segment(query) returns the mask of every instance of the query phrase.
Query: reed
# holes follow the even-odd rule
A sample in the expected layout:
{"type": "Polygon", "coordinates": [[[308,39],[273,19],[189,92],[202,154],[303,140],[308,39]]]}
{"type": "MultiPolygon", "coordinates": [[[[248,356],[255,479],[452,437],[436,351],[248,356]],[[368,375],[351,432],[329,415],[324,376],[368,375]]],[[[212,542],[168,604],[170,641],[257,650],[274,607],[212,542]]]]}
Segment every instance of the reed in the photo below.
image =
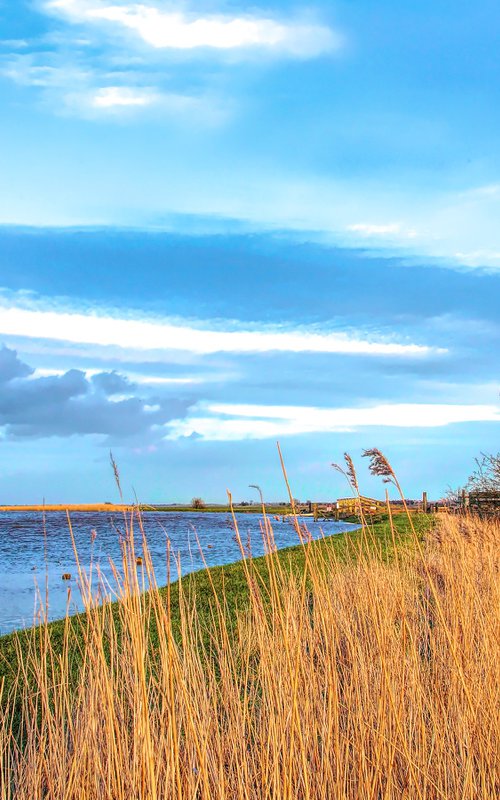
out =
{"type": "Polygon", "coordinates": [[[18,656],[18,675],[2,700],[0,715],[0,800],[81,800],[258,799],[298,800],[435,799],[490,800],[500,794],[499,751],[500,623],[499,522],[442,515],[424,541],[399,547],[397,558],[381,559],[369,529],[341,559],[334,547],[317,547],[301,532],[302,569],[287,570],[275,549],[271,521],[266,517],[262,531],[268,553],[258,569],[241,543],[248,602],[235,613],[224,591],[215,585],[201,615],[197,593],[178,583],[178,625],[173,629],[171,592],[158,590],[139,514],[129,517],[121,564],[114,569],[118,606],[97,604],[83,569],[79,575],[87,611],[76,624],[68,619],[57,647],[44,625],[33,630],[18,656]],[[80,665],[76,677],[71,664],[77,647],[80,665]]]}

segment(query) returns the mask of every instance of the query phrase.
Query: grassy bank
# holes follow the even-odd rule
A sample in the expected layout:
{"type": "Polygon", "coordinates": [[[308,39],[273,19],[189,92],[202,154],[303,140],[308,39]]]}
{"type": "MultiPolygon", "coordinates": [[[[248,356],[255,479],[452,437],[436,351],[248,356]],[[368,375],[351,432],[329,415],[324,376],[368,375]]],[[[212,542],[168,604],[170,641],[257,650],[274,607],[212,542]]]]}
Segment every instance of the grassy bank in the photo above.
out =
{"type": "MultiPolygon", "coordinates": [[[[211,604],[214,594],[224,597],[227,614],[227,622],[230,627],[236,623],[237,612],[249,606],[249,587],[243,562],[236,562],[231,564],[198,571],[172,583],[170,589],[170,613],[174,636],[179,640],[180,628],[180,596],[192,596],[197,598],[197,611],[200,621],[206,623],[211,611],[211,604]]],[[[0,637],[0,683],[3,679],[6,690],[10,687],[18,674],[20,655],[26,655],[32,648],[36,631],[29,629],[0,637]]],[[[322,554],[327,559],[345,561],[357,558],[364,539],[362,530],[358,529],[313,542],[310,547],[313,553],[322,554]]],[[[84,639],[86,616],[81,614],[68,619],[49,623],[43,630],[43,635],[49,637],[56,653],[62,652],[64,637],[69,626],[80,642],[84,639]]],[[[393,558],[394,541],[387,517],[370,528],[370,537],[365,542],[365,546],[377,553],[381,559],[393,558]]],[[[305,551],[301,545],[278,550],[276,556],[282,567],[296,574],[300,574],[304,571],[305,551]]],[[[411,531],[407,517],[400,516],[394,519],[397,546],[401,548],[411,543],[411,531]]],[[[416,519],[416,527],[422,538],[434,523],[435,518],[429,515],[419,515],[416,519]]],[[[267,584],[269,578],[265,557],[252,558],[252,567],[267,584]]],[[[79,646],[72,655],[71,665],[73,673],[77,671],[81,662],[79,646]]],[[[119,607],[116,601],[110,605],[110,610],[117,624],[119,624],[119,607]]],[[[152,644],[156,645],[157,631],[153,623],[151,634],[152,644]]],[[[160,594],[165,600],[168,590],[160,587],[160,594]]]]}
{"type": "MultiPolygon", "coordinates": [[[[498,796],[499,585],[499,532],[498,523],[421,515],[412,520],[416,530],[402,517],[361,530],[188,576],[168,589],[156,589],[147,549],[138,567],[131,540],[124,545],[124,562],[116,578],[120,602],[95,609],[89,600],[86,615],[0,640],[4,678],[8,678],[0,718],[0,794],[1,800],[43,798],[74,800],[185,799],[368,800],[410,798],[484,800],[498,796]],[[142,576],[147,575],[151,590],[141,594],[142,576]],[[13,713],[17,727],[20,748],[12,736],[13,713]]],[[[272,552],[272,530],[265,530],[272,552]]]]}
{"type": "MultiPolygon", "coordinates": [[[[120,504],[105,502],[106,503],[60,504],[15,505],[0,505],[0,512],[44,513],[57,512],[70,512],[109,513],[132,512],[138,507],[134,504],[120,504]]],[[[144,504],[138,506],[141,511],[153,512],[224,513],[230,513],[230,507],[226,504],[209,504],[194,508],[192,504],[178,505],[144,504]]],[[[288,515],[293,513],[290,504],[279,504],[271,505],[267,504],[266,512],[271,515],[288,515]]],[[[256,514],[263,513],[260,504],[234,504],[233,508],[237,513],[256,514]]]]}
{"type": "MultiPolygon", "coordinates": [[[[180,505],[167,505],[169,506],[141,504],[140,508],[144,511],[203,513],[230,513],[231,509],[229,505],[225,504],[207,504],[200,507],[193,508],[191,504],[180,505]]],[[[235,503],[232,509],[239,514],[262,514],[262,507],[257,502],[251,505],[247,504],[243,505],[235,503]]],[[[270,515],[287,515],[292,513],[292,507],[288,504],[276,504],[272,505],[268,504],[265,511],[270,515]]]]}

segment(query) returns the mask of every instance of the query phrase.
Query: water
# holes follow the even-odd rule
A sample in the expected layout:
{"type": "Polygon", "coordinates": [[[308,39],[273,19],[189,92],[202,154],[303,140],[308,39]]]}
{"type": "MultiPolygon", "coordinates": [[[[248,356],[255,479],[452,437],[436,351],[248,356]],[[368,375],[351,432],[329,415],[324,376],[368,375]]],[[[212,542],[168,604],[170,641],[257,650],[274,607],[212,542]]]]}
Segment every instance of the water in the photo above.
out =
{"type": "MultiPolygon", "coordinates": [[[[49,620],[58,619],[65,615],[68,602],[68,588],[72,589],[69,606],[71,614],[81,610],[75,559],[65,512],[51,512],[46,514],[44,538],[42,513],[4,512],[0,514],[0,635],[33,624],[34,614],[39,605],[37,585],[44,599],[47,579],[49,592],[49,620]],[[61,579],[66,572],[71,575],[70,581],[61,579]]],[[[196,539],[197,535],[208,566],[230,563],[240,558],[240,550],[234,539],[234,530],[229,513],[144,512],[142,516],[158,584],[167,583],[167,535],[171,543],[172,553],[180,555],[182,575],[203,568],[203,560],[196,539]]],[[[110,558],[120,564],[120,535],[124,533],[124,519],[122,514],[73,512],[70,519],[81,564],[86,571],[92,563],[98,563],[102,574],[111,580],[110,558]]],[[[261,515],[257,514],[237,514],[240,533],[243,542],[250,535],[252,555],[262,555],[264,550],[260,528],[261,515]]],[[[305,521],[313,539],[354,529],[354,525],[331,521],[315,522],[310,517],[305,521]]],[[[297,544],[299,539],[292,523],[273,520],[276,545],[281,548],[297,544]]]]}

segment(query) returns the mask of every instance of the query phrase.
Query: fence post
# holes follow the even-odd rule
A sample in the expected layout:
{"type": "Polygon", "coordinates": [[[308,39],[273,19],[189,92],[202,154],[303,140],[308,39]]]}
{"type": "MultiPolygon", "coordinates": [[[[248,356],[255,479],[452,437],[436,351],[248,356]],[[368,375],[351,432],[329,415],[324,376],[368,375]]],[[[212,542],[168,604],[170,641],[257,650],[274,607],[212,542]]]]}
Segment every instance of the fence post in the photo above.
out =
{"type": "Polygon", "coordinates": [[[424,491],[422,495],[422,509],[423,513],[427,513],[428,509],[428,505],[427,492],[424,491]]]}

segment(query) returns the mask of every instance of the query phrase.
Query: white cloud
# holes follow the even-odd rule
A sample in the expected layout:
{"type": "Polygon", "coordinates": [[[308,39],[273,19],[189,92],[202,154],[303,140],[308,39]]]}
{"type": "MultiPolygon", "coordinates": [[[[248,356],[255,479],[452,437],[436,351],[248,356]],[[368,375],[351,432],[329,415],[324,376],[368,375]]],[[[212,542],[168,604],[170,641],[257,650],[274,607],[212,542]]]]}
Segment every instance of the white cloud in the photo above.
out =
{"type": "Polygon", "coordinates": [[[500,251],[497,251],[485,249],[480,249],[468,252],[456,252],[455,257],[459,262],[461,264],[472,267],[489,267],[491,268],[500,267],[500,251]]]}
{"type": "Polygon", "coordinates": [[[196,96],[180,92],[165,91],[161,86],[144,85],[146,81],[161,84],[161,76],[146,73],[142,74],[131,69],[124,72],[113,68],[107,71],[89,66],[85,68],[66,63],[64,55],[53,54],[37,56],[33,54],[21,55],[17,54],[10,57],[0,69],[0,73],[21,86],[38,87],[41,91],[43,100],[59,114],[69,114],[87,119],[110,118],[124,115],[155,113],[164,119],[167,115],[177,121],[189,120],[194,115],[198,124],[206,126],[217,126],[227,119],[231,104],[205,92],[196,96]],[[47,63],[37,63],[37,59],[47,59],[47,63]]]}
{"type": "Polygon", "coordinates": [[[148,44],[157,49],[190,50],[209,48],[216,50],[237,50],[257,47],[281,52],[300,57],[311,57],[340,47],[340,36],[324,25],[298,21],[280,21],[270,17],[215,15],[204,17],[177,11],[165,11],[152,4],[108,4],[83,0],[56,0],[47,4],[46,9],[64,14],[74,22],[110,23],[132,31],[148,44]]]}
{"type": "Polygon", "coordinates": [[[347,225],[348,231],[364,236],[369,237],[373,236],[377,237],[394,236],[401,238],[415,238],[417,234],[416,230],[412,228],[408,228],[398,223],[382,224],[360,223],[347,225]]]}
{"type": "Polygon", "coordinates": [[[342,353],[356,355],[420,357],[447,351],[442,349],[410,343],[370,340],[344,333],[330,332],[325,333],[305,328],[286,330],[267,327],[259,330],[246,330],[237,325],[224,329],[209,323],[204,327],[194,327],[165,320],[155,321],[59,311],[33,310],[5,305],[0,311],[0,334],[103,346],[112,346],[137,351],[177,350],[200,354],[223,352],[243,353],[290,352],[342,353]]]}
{"type": "Polygon", "coordinates": [[[141,107],[149,105],[158,101],[158,95],[147,88],[136,89],[120,86],[111,86],[98,89],[90,99],[91,105],[95,108],[104,109],[120,107],[141,107]]]}
{"type": "Polygon", "coordinates": [[[57,377],[61,376],[65,374],[66,370],[59,368],[35,368],[31,374],[26,378],[29,380],[36,380],[43,377],[57,377]]]}
{"type": "Polygon", "coordinates": [[[385,225],[361,223],[347,225],[347,229],[353,232],[368,235],[381,235],[393,233],[398,233],[400,230],[400,224],[385,224],[385,225]]]}
{"type": "Polygon", "coordinates": [[[19,85],[37,87],[41,90],[44,100],[60,114],[69,114],[89,119],[145,112],[150,109],[163,117],[168,115],[179,121],[195,113],[197,122],[210,126],[219,124],[226,119],[229,106],[208,95],[193,96],[188,94],[170,92],[147,85],[140,85],[141,76],[132,72],[128,74],[97,71],[70,66],[53,55],[53,63],[36,64],[32,55],[14,56],[0,69],[0,73],[19,85]],[[110,81],[114,79],[118,81],[130,80],[131,84],[116,83],[111,85],[101,85],[105,81],[110,81]],[[138,85],[131,85],[136,80],[138,85]]]}
{"type": "Polygon", "coordinates": [[[137,384],[151,386],[186,385],[197,385],[205,383],[210,380],[226,380],[226,376],[222,376],[217,375],[215,379],[212,375],[205,379],[205,378],[195,376],[185,377],[178,377],[156,376],[126,372],[125,374],[128,379],[137,384]]]}
{"type": "Polygon", "coordinates": [[[92,78],[92,72],[66,64],[53,63],[55,58],[51,57],[51,63],[36,63],[34,54],[15,55],[0,69],[0,73],[21,86],[31,86],[43,89],[64,90],[69,87],[78,88],[85,87],[92,78]]]}
{"type": "Polygon", "coordinates": [[[496,421],[500,423],[500,409],[492,405],[410,404],[386,404],[363,408],[327,408],[288,406],[268,406],[229,404],[211,404],[199,407],[200,414],[166,424],[166,438],[174,439],[195,433],[208,440],[219,441],[250,439],[259,439],[289,435],[352,431],[364,427],[393,427],[424,428],[439,427],[455,423],[496,421]]]}
{"type": "Polygon", "coordinates": [[[143,408],[146,413],[155,413],[161,410],[161,406],[158,404],[144,404],[143,408]]]}
{"type": "Polygon", "coordinates": [[[29,42],[24,39],[0,39],[0,45],[6,49],[11,50],[25,49],[25,48],[29,47],[29,42]]]}
{"type": "Polygon", "coordinates": [[[150,87],[136,87],[116,85],[67,94],[65,99],[67,106],[80,115],[90,117],[107,114],[132,113],[154,108],[161,115],[167,114],[177,119],[195,112],[197,121],[203,120],[206,125],[217,124],[224,119],[226,113],[220,104],[213,102],[207,97],[194,97],[189,95],[163,92],[150,87]]]}
{"type": "MultiPolygon", "coordinates": [[[[200,385],[212,381],[225,381],[229,380],[231,376],[218,374],[215,375],[211,374],[205,377],[195,376],[182,377],[174,376],[166,376],[150,375],[132,372],[125,370],[120,370],[120,375],[135,384],[147,386],[151,387],[155,386],[183,386],[200,385]]],[[[60,368],[48,368],[40,367],[33,370],[31,374],[24,379],[29,380],[35,380],[42,377],[55,377],[64,375],[67,370],[60,368]]],[[[103,372],[103,366],[96,368],[80,368],[86,377],[90,378],[103,372]]]]}
{"type": "Polygon", "coordinates": [[[488,197],[493,197],[495,198],[500,196],[500,184],[494,183],[472,188],[465,191],[460,194],[465,199],[470,199],[488,197]]]}

